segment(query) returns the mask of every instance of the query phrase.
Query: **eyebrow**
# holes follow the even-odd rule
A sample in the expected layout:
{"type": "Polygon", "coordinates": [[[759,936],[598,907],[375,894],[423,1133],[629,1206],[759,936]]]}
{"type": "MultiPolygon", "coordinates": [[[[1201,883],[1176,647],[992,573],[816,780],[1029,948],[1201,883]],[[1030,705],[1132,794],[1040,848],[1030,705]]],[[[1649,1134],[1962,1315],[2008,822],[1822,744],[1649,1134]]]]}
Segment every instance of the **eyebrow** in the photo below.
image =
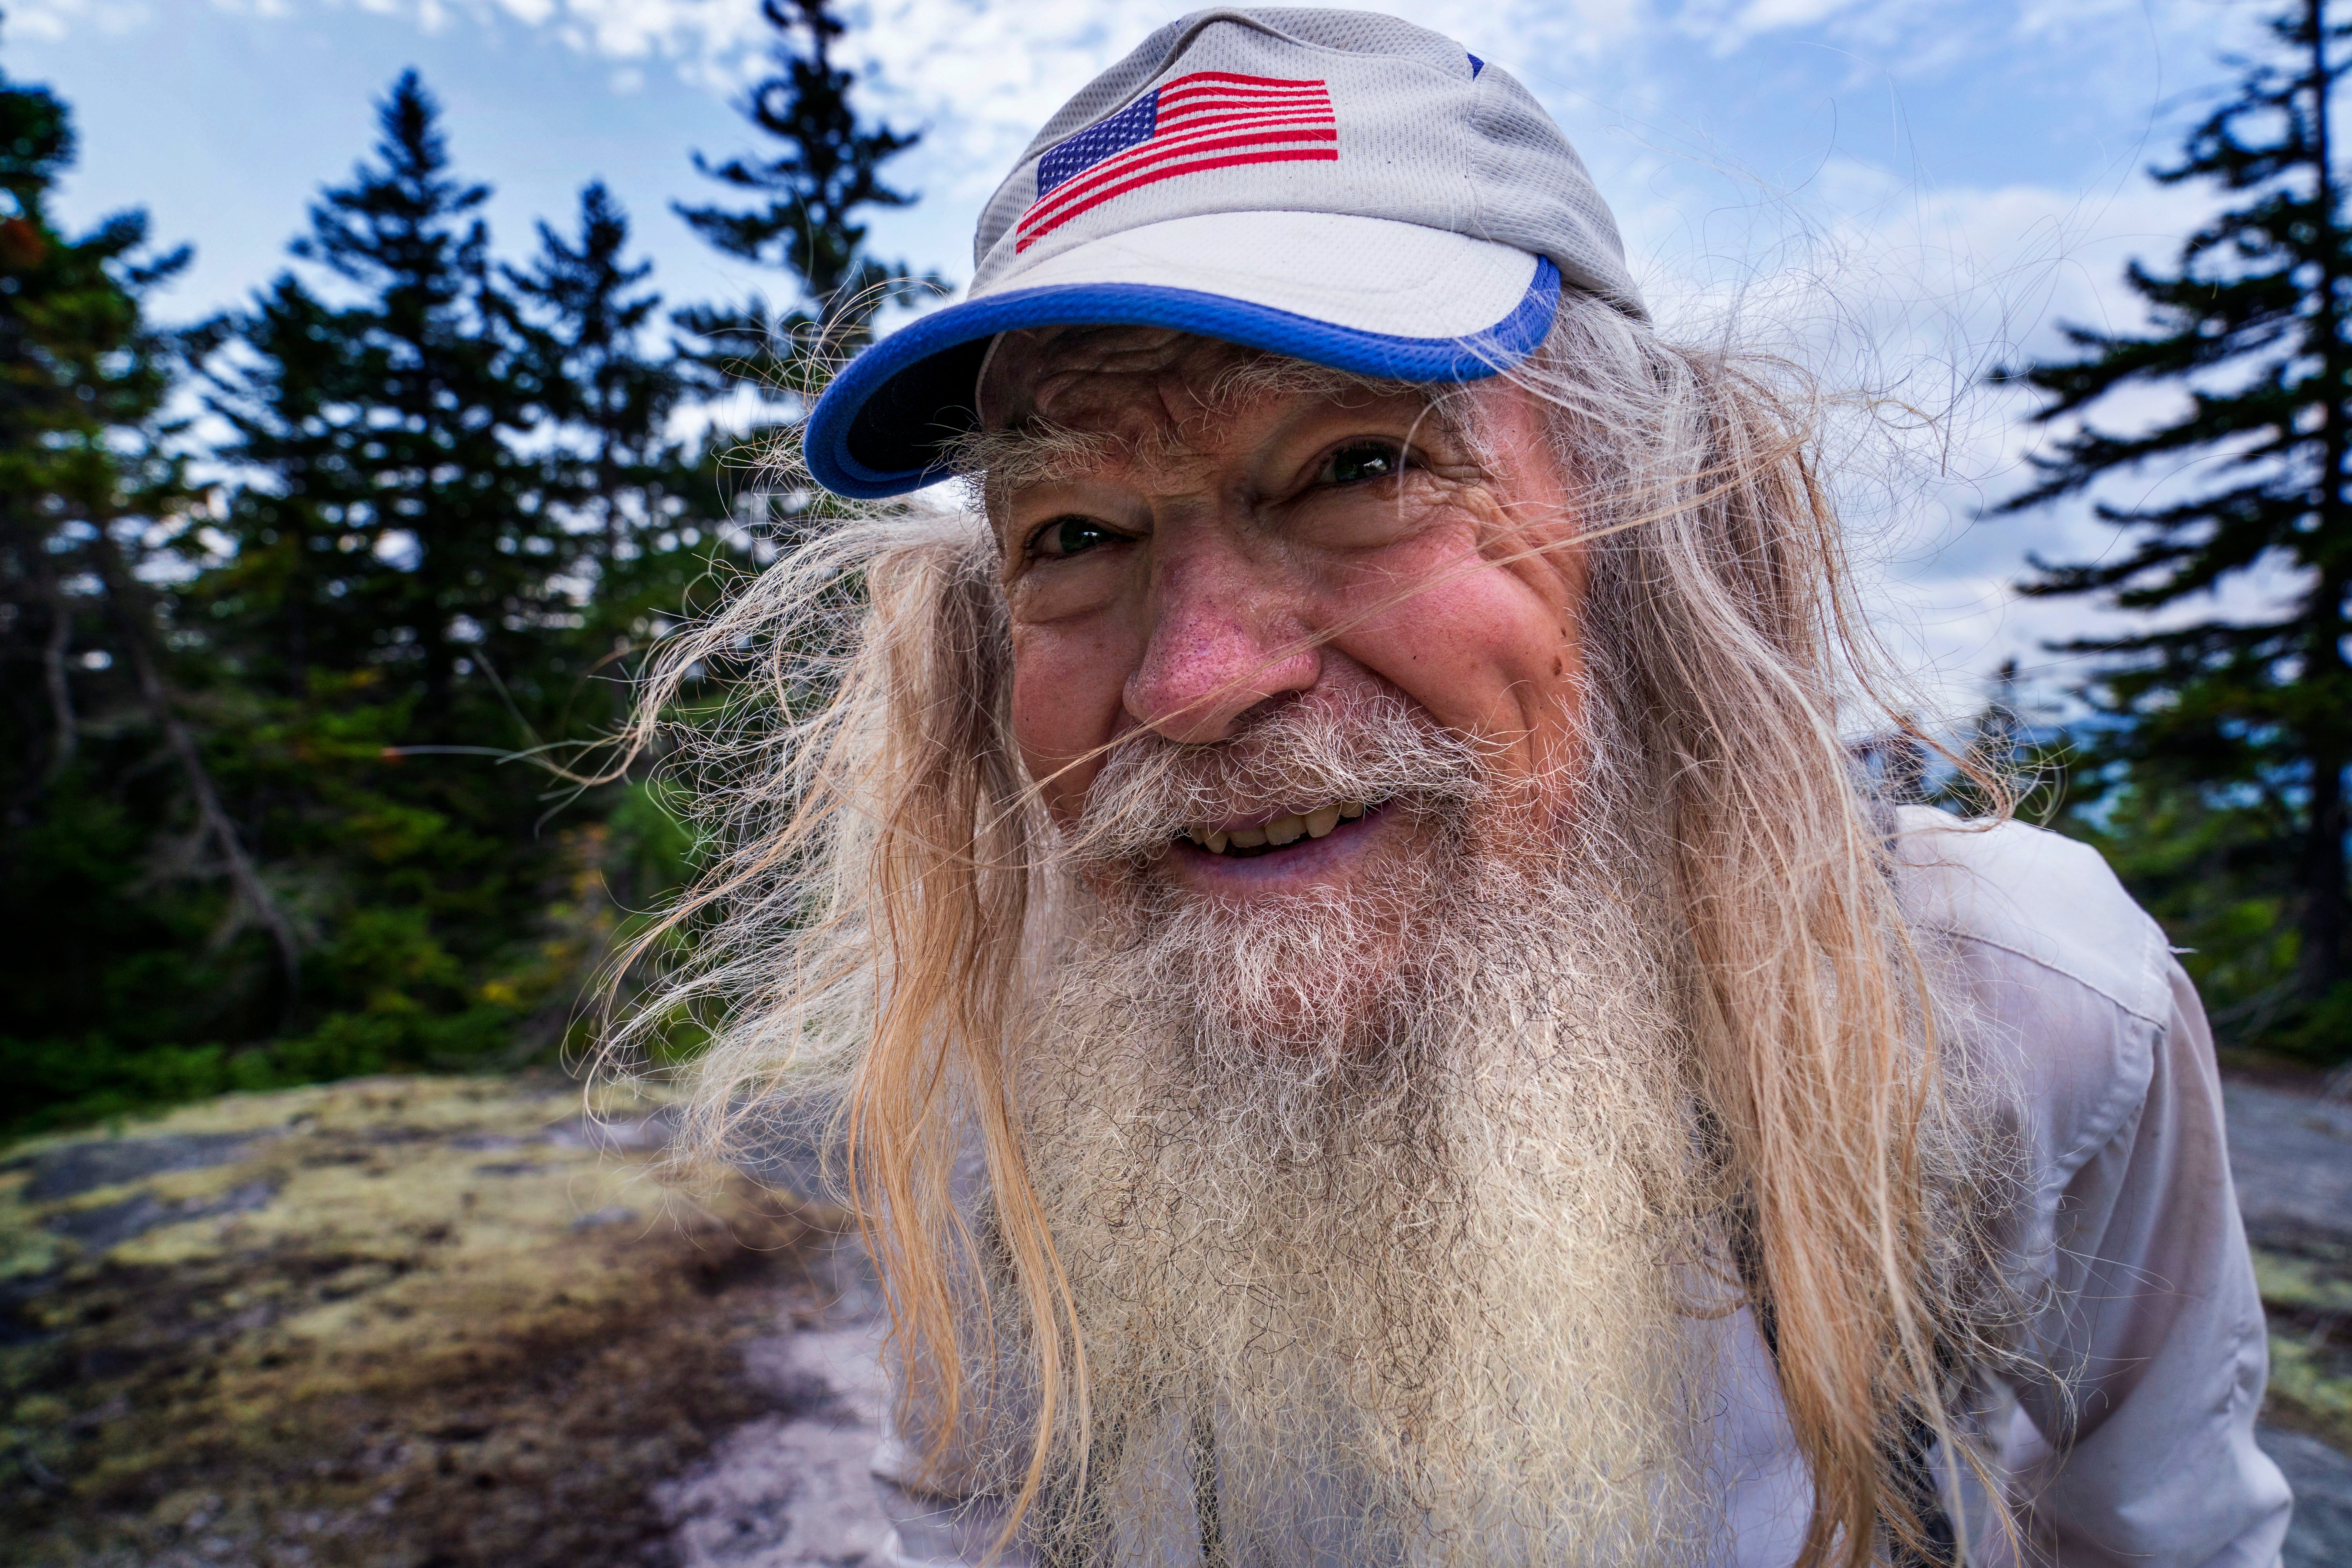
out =
{"type": "MultiPolygon", "coordinates": [[[[944,446],[945,465],[981,493],[975,499],[1013,489],[1055,483],[1087,475],[1115,460],[1139,461],[1155,467],[1181,460],[1190,449],[1180,426],[1161,426],[1139,440],[1103,432],[1081,431],[1034,416],[1001,431],[971,431],[944,446]]],[[[1462,410],[1444,395],[1452,387],[1366,377],[1276,355],[1234,365],[1217,376],[1198,401],[1198,418],[1214,419],[1272,395],[1323,396],[1336,402],[1353,395],[1376,398],[1406,396],[1422,403],[1425,416],[1445,434],[1459,438],[1468,435],[1462,410]]]]}
{"type": "Polygon", "coordinates": [[[943,447],[942,455],[950,470],[967,481],[991,489],[1037,485],[1059,481],[1090,471],[1120,456],[1130,444],[1108,433],[1079,431],[1040,419],[996,432],[974,431],[959,437],[943,447]]]}

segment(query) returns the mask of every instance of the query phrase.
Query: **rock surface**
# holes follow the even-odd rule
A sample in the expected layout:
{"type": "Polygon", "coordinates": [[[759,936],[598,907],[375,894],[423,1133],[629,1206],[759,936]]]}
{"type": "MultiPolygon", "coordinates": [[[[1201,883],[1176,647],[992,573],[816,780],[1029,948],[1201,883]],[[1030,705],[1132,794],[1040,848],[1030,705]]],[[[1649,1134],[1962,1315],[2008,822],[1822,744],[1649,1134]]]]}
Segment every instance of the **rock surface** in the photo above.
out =
{"type": "Polygon", "coordinates": [[[746,1444],[756,1425],[832,1411],[840,1358],[793,1377],[755,1369],[793,1363],[789,1335],[823,1324],[840,1293],[827,1279],[841,1215],[781,1199],[745,1179],[691,1202],[653,1178],[667,1124],[660,1107],[608,1103],[583,1118],[578,1088],[554,1081],[406,1079],[355,1082],[194,1106],[128,1137],[54,1139],[16,1150],[0,1176],[0,1563],[82,1564],[548,1568],[672,1563],[681,1522],[653,1485],[746,1444]]]}
{"type": "MultiPolygon", "coordinates": [[[[480,1564],[507,1568],[873,1568],[887,1529],[865,1468],[879,1436],[878,1295],[837,1209],[740,1184],[688,1205],[651,1177],[671,1124],[661,1106],[608,1104],[583,1117],[575,1087],[516,1081],[395,1079],[217,1100],[122,1137],[48,1139],[0,1162],[1,1563],[46,1568],[480,1564]]],[[[2298,1492],[2286,1568],[2352,1563],[2352,1106],[2245,1082],[2227,1088],[2235,1172],[2273,1322],[2273,1394],[2261,1437],[2298,1492]]],[[[761,1169],[770,1185],[817,1196],[814,1149],[785,1137],[761,1169]]]]}
{"type": "Polygon", "coordinates": [[[2317,1439],[2299,1433],[2267,1426],[2257,1434],[2262,1447],[2280,1466],[2296,1497],[2295,1510],[2284,1555],[2284,1568],[2342,1568],[2352,1562],[2352,1459],[2317,1439]]]}
{"type": "Polygon", "coordinates": [[[804,1331],[758,1352],[784,1370],[784,1384],[803,1395],[791,1414],[763,1417],[732,1433],[704,1460],[654,1490],[657,1502],[674,1527],[674,1560],[683,1568],[795,1568],[806,1564],[862,1564],[877,1554],[888,1531],[869,1473],[885,1387],[872,1324],[804,1331]]]}
{"type": "Polygon", "coordinates": [[[2224,1085],[2224,1099],[2231,1131],[2231,1163],[2249,1231],[2259,1236],[2300,1227],[2352,1237],[2352,1102],[2234,1080],[2224,1085]]]}
{"type": "Polygon", "coordinates": [[[2287,1568],[2338,1568],[2352,1557],[2352,1102],[2235,1080],[2224,1085],[2232,1173],[2271,1321],[2272,1383],[2262,1444],[2281,1466],[2297,1496],[2285,1557],[2287,1568]]]}

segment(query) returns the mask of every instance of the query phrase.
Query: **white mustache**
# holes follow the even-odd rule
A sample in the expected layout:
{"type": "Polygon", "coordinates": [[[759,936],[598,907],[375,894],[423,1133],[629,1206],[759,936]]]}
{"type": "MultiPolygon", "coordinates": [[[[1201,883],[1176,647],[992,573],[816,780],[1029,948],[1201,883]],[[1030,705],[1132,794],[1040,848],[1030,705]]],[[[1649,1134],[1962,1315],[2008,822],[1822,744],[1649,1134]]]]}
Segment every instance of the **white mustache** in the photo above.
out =
{"type": "Polygon", "coordinates": [[[1478,743],[1416,714],[1393,696],[1332,700],[1300,699],[1278,708],[1229,741],[1183,745],[1143,730],[1119,743],[1088,789],[1085,808],[1067,832],[1066,852],[1083,864],[1102,865],[1156,853],[1192,825],[1260,814],[1310,810],[1330,800],[1388,804],[1421,815],[1464,817],[1488,790],[1488,773],[1478,743]]]}

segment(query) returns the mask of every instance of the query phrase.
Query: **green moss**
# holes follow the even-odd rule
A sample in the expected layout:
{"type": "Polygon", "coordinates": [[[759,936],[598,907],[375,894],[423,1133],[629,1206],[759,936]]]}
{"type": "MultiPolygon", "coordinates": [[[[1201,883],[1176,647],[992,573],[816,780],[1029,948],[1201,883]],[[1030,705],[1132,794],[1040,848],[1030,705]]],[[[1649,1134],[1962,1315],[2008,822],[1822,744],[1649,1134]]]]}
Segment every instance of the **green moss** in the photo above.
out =
{"type": "Polygon", "coordinates": [[[2339,1267],[2324,1261],[2284,1255],[2264,1249],[2254,1252],[2255,1275],[2264,1301],[2274,1308],[2333,1313],[2352,1313],[2352,1277],[2347,1277],[2339,1267]]]}
{"type": "Polygon", "coordinates": [[[2341,1447],[2352,1447],[2352,1367],[2347,1367],[2345,1358],[2300,1337],[2273,1333],[2270,1339],[2271,1365],[2267,1415],[2279,1424],[2312,1433],[2341,1447]]]}
{"type": "MultiPolygon", "coordinates": [[[[534,1566],[634,1560],[661,1529],[648,1489],[764,1405],[740,1372],[744,1342],[778,1331],[781,1310],[818,1306],[800,1260],[816,1216],[739,1183],[691,1203],[659,1182],[650,1152],[613,1151],[581,1134],[577,1089],[509,1079],[409,1078],[224,1097],[131,1129],[117,1152],[183,1137],[215,1162],[35,1199],[31,1191],[89,1149],[58,1136],[22,1147],[0,1187],[0,1267],[13,1268],[20,1342],[0,1352],[0,1445],[22,1457],[0,1489],[0,1562],[61,1565],[159,1557],[187,1544],[225,1539],[235,1559],[389,1567],[455,1561],[534,1566]]],[[[609,1104],[614,1117],[641,1118],[656,1106],[609,1104]]]]}
{"type": "Polygon", "coordinates": [[[2255,1273],[2270,1323],[2270,1374],[2265,1416],[2275,1423],[2310,1433],[2341,1447],[2352,1447],[2352,1247],[2332,1238],[2315,1236],[2273,1236],[2252,1250],[2255,1273]]]}

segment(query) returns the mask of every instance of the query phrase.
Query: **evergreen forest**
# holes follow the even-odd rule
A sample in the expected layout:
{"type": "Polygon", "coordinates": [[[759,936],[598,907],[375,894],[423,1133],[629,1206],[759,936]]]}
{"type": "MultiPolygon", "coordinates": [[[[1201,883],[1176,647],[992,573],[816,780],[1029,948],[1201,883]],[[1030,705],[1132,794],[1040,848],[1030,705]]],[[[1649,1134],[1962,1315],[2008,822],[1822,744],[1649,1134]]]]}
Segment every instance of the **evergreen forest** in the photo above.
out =
{"type": "Polygon", "coordinates": [[[131,212],[69,234],[49,209],[75,153],[71,108],[37,84],[0,81],[0,903],[13,912],[0,1034],[0,1130],[84,1121],[205,1095],[389,1070],[493,1068],[552,1059],[579,1041],[582,994],[637,920],[688,875],[694,849],[656,786],[638,779],[586,783],[646,647],[806,525],[814,498],[762,486],[772,426],[729,429],[697,416],[748,379],[777,424],[796,418],[812,365],[854,346],[905,273],[866,254],[864,212],[906,201],[881,172],[914,138],[857,121],[830,0],[766,0],[773,67],[743,104],[758,150],[697,164],[714,199],[679,213],[716,247],[773,270],[768,297],[668,302],[631,248],[631,216],[594,181],[520,253],[497,243],[427,83],[404,73],[377,103],[377,135],[346,182],[318,192],[283,273],[240,308],[196,323],[159,322],[149,301],[189,260],[131,212]]]}
{"type": "MultiPolygon", "coordinates": [[[[773,69],[743,101],[749,151],[679,162],[705,199],[677,211],[709,245],[773,277],[767,296],[670,300],[632,246],[632,217],[598,182],[529,237],[490,234],[454,126],[414,72],[389,83],[351,177],[317,193],[281,275],[236,310],[199,322],[159,321],[154,299],[189,258],[134,212],[70,233],[51,210],[75,151],[72,109],[41,86],[0,78],[0,900],[11,914],[0,1037],[0,1131],[91,1121],[218,1092],[403,1069],[499,1069],[558,1059],[582,1044],[583,989],[692,866],[695,851],[656,782],[589,777],[577,764],[622,715],[645,650],[823,516],[818,497],[767,485],[756,454],[800,413],[818,366],[866,335],[877,302],[922,279],[868,251],[866,219],[907,200],[887,168],[916,139],[855,112],[832,0],[765,0],[773,69]],[[765,389],[768,424],[730,429],[707,414],[746,378],[765,389]]],[[[2293,0],[2152,178],[2210,190],[2221,215],[2129,277],[2145,321],[2066,331],[2067,353],[2000,371],[2019,416],[2048,429],[2030,480],[1984,527],[2088,499],[2116,543],[2088,561],[2034,560],[2020,588],[2150,614],[2147,632],[2067,646],[2074,681],[2044,713],[1998,679],[1969,744],[2029,781],[2022,813],[2096,845],[2183,949],[2228,1051],[2326,1068],[2352,1054],[2352,908],[2347,901],[2345,771],[2352,763],[2352,230],[2331,109],[2352,48],[2344,5],[2293,0]],[[2111,395],[2153,383],[2176,391],[2178,414],[2153,430],[2105,413],[2111,395]],[[2215,587],[2255,574],[2273,587],[2260,616],[2213,614],[2215,587]],[[2193,454],[2206,482],[2155,491],[2118,482],[2193,454]]],[[[1986,804],[1961,775],[1925,767],[1903,785],[1965,810],[1986,804]]]]}

